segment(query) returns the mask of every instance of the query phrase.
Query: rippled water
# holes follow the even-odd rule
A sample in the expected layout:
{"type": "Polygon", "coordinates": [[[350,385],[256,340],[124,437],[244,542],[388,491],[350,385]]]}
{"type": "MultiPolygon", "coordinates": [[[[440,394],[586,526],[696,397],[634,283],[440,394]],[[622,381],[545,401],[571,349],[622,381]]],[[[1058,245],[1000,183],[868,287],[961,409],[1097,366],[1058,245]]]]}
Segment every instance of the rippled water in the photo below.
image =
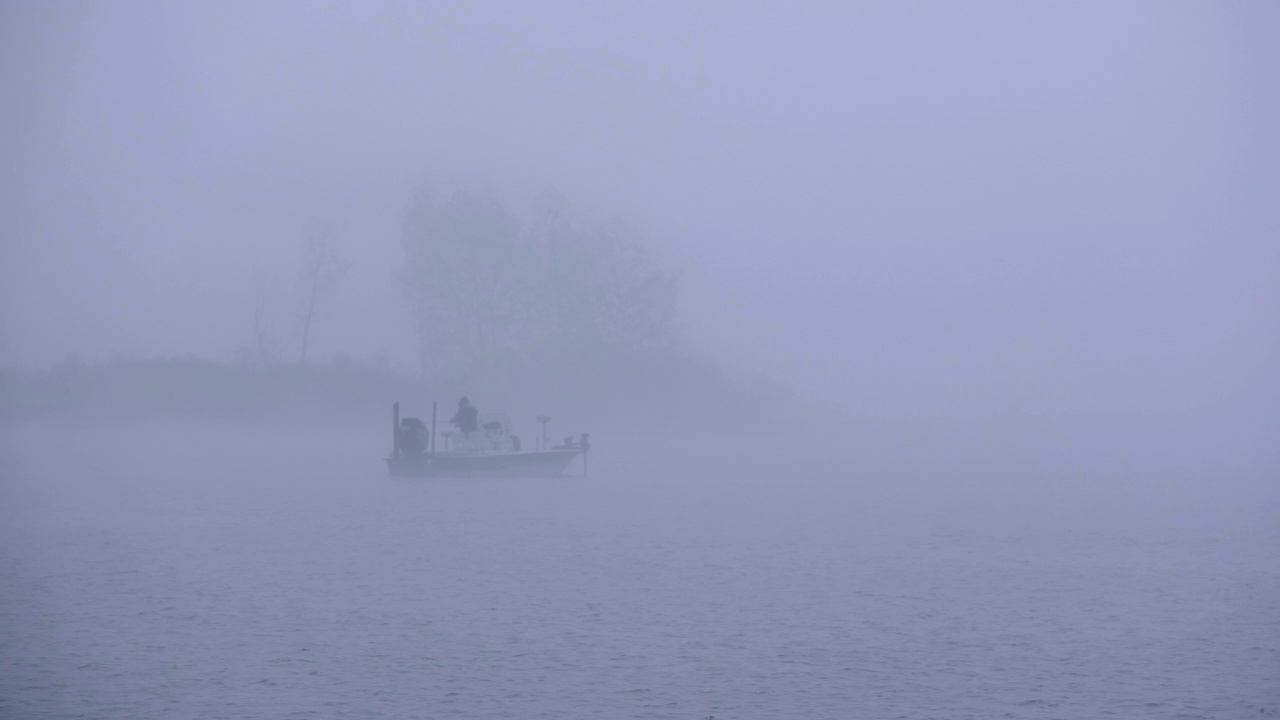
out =
{"type": "Polygon", "coordinates": [[[843,476],[839,469],[748,472],[742,468],[653,475],[620,453],[601,452],[594,477],[531,481],[408,481],[388,479],[367,457],[313,457],[290,468],[270,449],[227,453],[193,438],[162,453],[112,454],[91,442],[57,458],[15,441],[6,446],[0,562],[0,716],[18,718],[340,717],[507,718],[1176,718],[1257,718],[1280,712],[1280,564],[1273,508],[1246,499],[1214,509],[1092,490],[1054,495],[1024,493],[1011,507],[999,492],[943,491],[944,482],[887,488],[875,478],[843,476]]]}

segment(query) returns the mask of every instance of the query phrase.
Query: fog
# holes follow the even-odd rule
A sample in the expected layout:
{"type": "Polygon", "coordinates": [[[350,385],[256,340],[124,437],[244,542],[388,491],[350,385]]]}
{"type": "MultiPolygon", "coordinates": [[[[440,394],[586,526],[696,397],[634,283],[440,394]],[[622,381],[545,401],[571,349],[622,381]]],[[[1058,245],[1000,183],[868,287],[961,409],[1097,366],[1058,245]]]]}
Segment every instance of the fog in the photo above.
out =
{"type": "Polygon", "coordinates": [[[1058,415],[1141,425],[1155,418],[1243,431],[1277,419],[1277,266],[1275,53],[1267,39],[1277,19],[1270,5],[1134,4],[814,7],[809,9],[641,6],[604,11],[585,5],[477,8],[444,4],[99,5],[5,5],[3,226],[5,259],[3,361],[34,368],[74,356],[86,361],[190,354],[223,359],[250,340],[249,281],[255,271],[291,284],[310,224],[328,222],[356,268],[314,341],[317,356],[386,354],[401,368],[417,367],[412,321],[397,283],[402,215],[418,180],[492,186],[518,213],[550,186],[584,217],[621,217],[674,257],[685,277],[681,312],[688,342],[702,358],[866,413],[961,417],[1058,415]]]}
{"type": "Polygon", "coordinates": [[[1280,632],[1267,600],[1280,590],[1280,322],[1280,8],[1270,2],[884,3],[215,3],[0,3],[0,716],[278,716],[290,709],[320,717],[924,717],[1253,716],[1274,711],[1280,632]],[[553,437],[591,432],[591,460],[550,481],[388,479],[390,403],[446,423],[464,393],[486,412],[507,412],[528,444],[546,412],[553,437]]]}

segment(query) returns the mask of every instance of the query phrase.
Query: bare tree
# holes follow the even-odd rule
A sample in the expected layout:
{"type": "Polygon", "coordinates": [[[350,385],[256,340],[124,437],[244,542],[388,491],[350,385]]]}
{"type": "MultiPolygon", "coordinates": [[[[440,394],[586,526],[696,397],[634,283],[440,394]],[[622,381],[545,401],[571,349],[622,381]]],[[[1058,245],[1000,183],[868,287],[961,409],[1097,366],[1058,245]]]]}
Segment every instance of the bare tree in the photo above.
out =
{"type": "Polygon", "coordinates": [[[262,272],[254,272],[250,282],[253,303],[255,344],[256,354],[255,361],[261,368],[273,363],[276,357],[276,345],[274,333],[268,315],[268,304],[275,293],[276,283],[274,278],[262,272]]]}
{"type": "Polygon", "coordinates": [[[319,230],[308,236],[304,244],[303,266],[299,274],[302,301],[299,313],[302,328],[300,364],[305,364],[308,350],[312,326],[319,312],[352,268],[352,262],[339,256],[332,243],[333,230],[327,226],[322,226],[319,230]]]}

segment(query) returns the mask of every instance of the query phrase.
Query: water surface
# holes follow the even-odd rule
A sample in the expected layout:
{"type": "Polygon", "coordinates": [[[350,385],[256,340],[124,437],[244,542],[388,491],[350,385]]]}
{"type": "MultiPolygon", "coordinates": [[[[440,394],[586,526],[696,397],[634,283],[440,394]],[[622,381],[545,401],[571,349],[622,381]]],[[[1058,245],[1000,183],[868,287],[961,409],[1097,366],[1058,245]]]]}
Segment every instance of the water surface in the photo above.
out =
{"type": "Polygon", "coordinates": [[[1048,718],[1111,717],[1256,718],[1280,711],[1280,574],[1274,505],[1255,489],[1207,504],[1202,495],[1163,493],[1151,477],[1127,486],[1048,483],[1036,478],[877,478],[850,465],[693,461],[676,467],[607,445],[593,458],[592,477],[529,481],[390,480],[356,437],[275,440],[249,434],[175,433],[157,445],[142,435],[77,434],[55,451],[32,434],[10,433],[5,445],[0,545],[0,716],[18,718],[304,717],[309,718],[1048,718]]]}

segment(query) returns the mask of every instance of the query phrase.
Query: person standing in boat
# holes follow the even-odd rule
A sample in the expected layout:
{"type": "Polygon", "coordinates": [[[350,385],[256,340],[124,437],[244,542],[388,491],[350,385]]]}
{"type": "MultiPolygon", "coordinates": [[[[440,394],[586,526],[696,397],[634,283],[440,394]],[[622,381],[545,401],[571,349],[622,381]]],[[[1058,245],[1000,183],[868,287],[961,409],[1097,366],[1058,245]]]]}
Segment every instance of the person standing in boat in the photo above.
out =
{"type": "Polygon", "coordinates": [[[458,409],[456,413],[450,422],[458,427],[459,431],[465,435],[478,430],[478,411],[476,407],[472,405],[467,397],[463,396],[459,402],[458,409]]]}

